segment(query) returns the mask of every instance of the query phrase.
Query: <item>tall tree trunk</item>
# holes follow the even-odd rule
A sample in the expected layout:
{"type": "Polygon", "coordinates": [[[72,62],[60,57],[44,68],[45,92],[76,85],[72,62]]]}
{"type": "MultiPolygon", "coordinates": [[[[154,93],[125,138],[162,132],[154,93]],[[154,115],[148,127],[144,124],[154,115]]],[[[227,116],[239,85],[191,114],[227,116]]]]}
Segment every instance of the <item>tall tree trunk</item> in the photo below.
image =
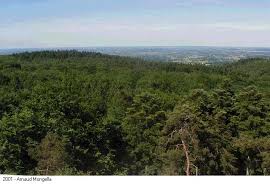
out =
{"type": "Polygon", "coordinates": [[[190,162],[188,149],[183,139],[182,141],[183,149],[185,153],[186,159],[186,175],[189,176],[190,174],[190,162]]]}

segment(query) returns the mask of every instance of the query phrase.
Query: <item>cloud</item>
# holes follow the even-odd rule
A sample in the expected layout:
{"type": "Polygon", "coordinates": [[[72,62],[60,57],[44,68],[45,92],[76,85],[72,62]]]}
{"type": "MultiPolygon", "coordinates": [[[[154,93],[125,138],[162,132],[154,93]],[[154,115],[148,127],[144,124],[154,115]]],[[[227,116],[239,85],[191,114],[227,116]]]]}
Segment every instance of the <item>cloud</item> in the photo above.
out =
{"type": "Polygon", "coordinates": [[[22,22],[10,25],[0,26],[0,47],[4,48],[9,47],[51,47],[100,46],[116,46],[139,45],[203,45],[238,46],[269,46],[270,40],[268,36],[270,31],[270,26],[267,24],[255,24],[237,23],[223,22],[203,24],[197,24],[161,23],[156,23],[132,22],[116,20],[109,20],[85,18],[78,18],[52,19],[46,19],[26,22],[22,22]]]}
{"type": "Polygon", "coordinates": [[[180,0],[176,1],[175,5],[179,7],[184,7],[201,6],[210,6],[208,5],[214,6],[218,6],[216,5],[220,6],[225,4],[226,2],[227,1],[219,0],[180,0]]]}
{"type": "Polygon", "coordinates": [[[189,7],[189,8],[196,7],[218,7],[242,8],[253,8],[257,7],[262,8],[270,8],[270,4],[269,0],[252,1],[236,0],[175,0],[175,6],[180,7],[186,8],[189,7]]]}
{"type": "Polygon", "coordinates": [[[216,27],[214,28],[225,30],[230,30],[249,31],[259,32],[262,31],[269,31],[270,33],[270,25],[268,24],[251,24],[235,23],[219,23],[215,24],[211,24],[208,26],[216,27]]]}

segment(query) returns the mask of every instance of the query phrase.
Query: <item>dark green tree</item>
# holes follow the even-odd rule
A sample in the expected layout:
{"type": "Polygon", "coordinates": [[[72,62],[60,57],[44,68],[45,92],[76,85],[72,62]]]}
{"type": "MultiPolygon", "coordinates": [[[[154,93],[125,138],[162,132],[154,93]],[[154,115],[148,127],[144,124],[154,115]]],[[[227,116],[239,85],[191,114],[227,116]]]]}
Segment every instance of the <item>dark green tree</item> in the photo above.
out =
{"type": "Polygon", "coordinates": [[[134,97],[133,103],[131,107],[127,111],[125,119],[124,118],[123,129],[125,134],[128,145],[128,151],[130,156],[130,160],[129,164],[130,168],[130,174],[158,174],[160,163],[158,149],[160,135],[166,119],[166,114],[163,109],[164,103],[156,96],[152,94],[148,93],[143,93],[134,97]]]}

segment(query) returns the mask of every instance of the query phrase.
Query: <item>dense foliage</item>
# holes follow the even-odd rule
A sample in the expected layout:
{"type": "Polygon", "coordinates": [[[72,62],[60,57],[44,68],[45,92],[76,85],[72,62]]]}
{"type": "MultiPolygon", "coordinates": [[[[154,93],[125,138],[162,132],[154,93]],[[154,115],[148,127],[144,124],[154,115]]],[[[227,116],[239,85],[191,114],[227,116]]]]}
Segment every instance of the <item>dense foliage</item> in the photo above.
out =
{"type": "Polygon", "coordinates": [[[131,58],[105,55],[98,53],[67,51],[46,51],[17,54],[9,56],[0,56],[0,172],[7,174],[94,175],[197,175],[270,175],[270,62],[266,59],[249,59],[230,64],[205,66],[201,65],[147,62],[131,58]]]}

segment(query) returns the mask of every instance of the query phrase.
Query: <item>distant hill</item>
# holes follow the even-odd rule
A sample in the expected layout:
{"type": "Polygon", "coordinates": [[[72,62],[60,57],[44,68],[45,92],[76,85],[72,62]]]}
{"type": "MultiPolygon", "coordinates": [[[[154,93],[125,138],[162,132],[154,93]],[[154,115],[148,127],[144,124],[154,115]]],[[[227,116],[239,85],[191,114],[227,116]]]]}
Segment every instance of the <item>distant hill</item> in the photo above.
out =
{"type": "Polygon", "coordinates": [[[49,50],[73,50],[89,52],[100,52],[106,54],[123,56],[136,57],[151,61],[175,62],[180,63],[201,63],[203,64],[214,63],[234,62],[240,59],[252,58],[256,57],[265,58],[270,58],[270,48],[260,48],[222,47],[86,47],[84,48],[48,48],[44,49],[40,48],[20,49],[0,49],[0,55],[17,53],[26,52],[40,51],[49,50]]]}

